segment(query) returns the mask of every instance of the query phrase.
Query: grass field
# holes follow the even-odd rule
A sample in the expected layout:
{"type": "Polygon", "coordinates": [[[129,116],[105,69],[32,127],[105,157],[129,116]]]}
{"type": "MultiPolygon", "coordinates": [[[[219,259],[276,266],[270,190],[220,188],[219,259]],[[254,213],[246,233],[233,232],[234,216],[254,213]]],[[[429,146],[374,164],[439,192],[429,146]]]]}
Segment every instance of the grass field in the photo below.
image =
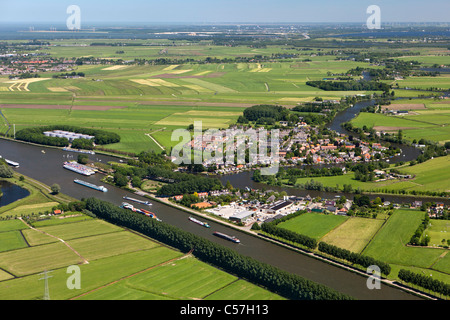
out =
{"type": "Polygon", "coordinates": [[[321,241],[354,252],[360,253],[384,223],[384,221],[379,219],[373,219],[352,217],[324,236],[321,241]]]}
{"type": "MultiPolygon", "coordinates": [[[[327,92],[306,85],[307,80],[320,80],[330,72],[340,73],[365,64],[361,62],[334,60],[333,56],[312,56],[309,61],[296,61],[257,63],[220,63],[165,65],[79,65],[76,71],[85,73],[85,78],[69,79],[52,79],[53,73],[48,73],[45,77],[11,82],[7,77],[0,77],[0,98],[2,102],[1,110],[10,124],[15,124],[17,130],[27,127],[59,123],[115,131],[121,136],[122,141],[107,148],[130,152],[152,151],[161,152],[160,144],[167,150],[175,144],[170,139],[170,132],[177,128],[185,128],[195,120],[203,122],[204,128],[225,128],[234,123],[245,108],[257,104],[279,104],[294,107],[298,102],[311,101],[317,96],[333,99],[365,92],[327,92]],[[152,135],[156,142],[146,135],[157,130],[162,130],[152,135]]],[[[253,56],[257,54],[272,54],[281,50],[278,46],[256,49],[241,46],[230,48],[208,44],[184,46],[169,48],[167,57],[184,59],[188,57],[195,59],[210,57],[215,53],[219,57],[253,56]]],[[[112,46],[80,46],[69,41],[58,42],[47,53],[59,57],[69,54],[73,57],[119,58],[112,46]]],[[[128,48],[120,57],[160,57],[159,51],[167,48],[163,46],[148,46],[128,48]]],[[[297,51],[292,48],[283,48],[284,53],[297,51]]],[[[0,132],[6,132],[7,128],[3,126],[0,132]]]]}
{"type": "MultiPolygon", "coordinates": [[[[291,106],[303,101],[310,101],[317,96],[338,99],[343,96],[365,92],[326,92],[307,86],[305,82],[309,79],[321,79],[329,72],[342,72],[363,64],[358,62],[338,61],[316,57],[311,62],[295,63],[268,63],[262,66],[255,63],[242,63],[195,65],[159,66],[120,66],[115,67],[95,66],[79,66],[78,71],[86,73],[86,77],[78,79],[51,79],[27,83],[27,91],[9,91],[10,82],[0,78],[0,87],[8,91],[0,91],[0,97],[4,103],[1,110],[9,122],[16,125],[17,130],[26,127],[60,123],[116,131],[121,137],[122,141],[107,148],[130,152],[152,151],[161,152],[158,142],[167,150],[175,144],[168,140],[168,132],[178,128],[185,128],[194,121],[202,121],[204,128],[226,128],[235,121],[245,108],[252,105],[264,103],[291,106]],[[155,137],[157,144],[145,134],[164,128],[166,134],[160,132],[155,137]],[[14,109],[4,104],[15,104],[14,109]]],[[[0,130],[6,132],[6,127],[0,130]]]]}
{"type": "MultiPolygon", "coordinates": [[[[400,265],[413,266],[423,268],[430,268],[439,260],[441,255],[447,250],[439,249],[415,247],[408,247],[407,244],[422,220],[425,213],[421,211],[397,209],[387,222],[362,253],[389,263],[400,265]]],[[[439,271],[443,270],[435,269],[439,271]]]]}
{"type": "Polygon", "coordinates": [[[294,218],[278,224],[278,227],[290,230],[295,232],[301,234],[317,239],[321,238],[330,231],[346,221],[349,218],[347,217],[336,215],[329,215],[314,213],[306,213],[294,218]]]}
{"type": "MultiPolygon", "coordinates": [[[[87,294],[83,299],[135,299],[205,299],[212,295],[212,299],[284,299],[277,295],[199,261],[193,257],[184,257],[182,253],[139,235],[100,220],[94,219],[80,213],[68,212],[63,216],[48,217],[32,223],[36,229],[31,229],[22,221],[17,219],[0,221],[0,300],[16,299],[21,300],[43,299],[43,289],[42,272],[50,271],[51,278],[49,285],[51,299],[64,300],[87,294]],[[65,282],[69,276],[66,272],[67,266],[78,265],[82,275],[81,289],[69,290],[65,282]],[[106,286],[115,281],[120,289],[115,291],[115,286],[106,286]],[[192,274],[199,275],[196,279],[192,274]]],[[[31,191],[29,196],[12,204],[2,208],[5,214],[27,215],[54,206],[56,202],[42,194],[43,187],[36,188],[30,179],[26,178],[24,182],[31,191]]]]}
{"type": "MultiPolygon", "coordinates": [[[[415,105],[423,105],[423,108],[411,110],[408,115],[401,116],[397,116],[369,113],[360,113],[356,118],[351,121],[354,126],[362,128],[363,126],[372,127],[377,131],[392,132],[397,133],[400,128],[405,138],[410,141],[414,140],[418,141],[423,138],[430,141],[434,141],[442,144],[450,140],[450,111],[449,104],[445,103],[447,101],[438,101],[434,99],[422,99],[418,100],[408,101],[415,105]]],[[[398,109],[401,104],[405,104],[405,100],[396,100],[389,109],[398,109]]],[[[411,108],[405,106],[402,110],[407,110],[411,108]]]]}
{"type": "MultiPolygon", "coordinates": [[[[365,191],[382,193],[401,190],[412,191],[433,191],[440,192],[444,191],[448,192],[450,189],[450,177],[449,166],[450,156],[435,158],[413,166],[406,166],[399,168],[400,171],[415,176],[413,179],[403,180],[398,179],[375,182],[364,182],[354,179],[354,173],[350,172],[341,176],[329,177],[316,177],[312,180],[320,182],[325,186],[336,187],[342,188],[344,184],[350,184],[355,189],[359,188],[365,191]]],[[[311,180],[311,178],[298,178],[296,184],[303,184],[311,180]]]]}

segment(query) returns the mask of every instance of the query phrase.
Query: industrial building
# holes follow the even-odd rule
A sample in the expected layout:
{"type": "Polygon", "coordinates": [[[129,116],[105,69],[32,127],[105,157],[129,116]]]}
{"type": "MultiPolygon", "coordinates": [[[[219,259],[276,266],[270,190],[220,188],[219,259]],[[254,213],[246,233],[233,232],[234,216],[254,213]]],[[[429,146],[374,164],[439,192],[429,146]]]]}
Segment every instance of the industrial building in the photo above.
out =
{"type": "Polygon", "coordinates": [[[45,136],[52,137],[56,137],[65,138],[67,139],[71,142],[76,139],[86,139],[90,140],[95,138],[96,137],[84,134],[83,134],[71,132],[59,130],[56,130],[52,131],[47,131],[43,133],[45,136]]]}

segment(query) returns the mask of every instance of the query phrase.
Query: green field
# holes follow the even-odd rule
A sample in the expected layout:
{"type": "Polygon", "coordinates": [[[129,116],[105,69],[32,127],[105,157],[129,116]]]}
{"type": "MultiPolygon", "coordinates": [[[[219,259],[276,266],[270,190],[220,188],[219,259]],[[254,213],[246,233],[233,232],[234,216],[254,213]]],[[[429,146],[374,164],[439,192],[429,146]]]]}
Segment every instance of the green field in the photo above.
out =
{"type": "Polygon", "coordinates": [[[352,217],[324,236],[321,241],[354,252],[360,253],[384,223],[384,221],[379,219],[375,219],[352,217]]]}
{"type": "Polygon", "coordinates": [[[312,179],[321,183],[325,186],[334,187],[338,186],[342,189],[344,184],[350,184],[355,189],[359,188],[363,191],[381,193],[392,192],[396,192],[400,190],[411,191],[425,191],[448,192],[450,189],[450,177],[449,166],[450,156],[435,158],[413,166],[406,166],[399,168],[400,171],[414,176],[414,178],[406,180],[398,180],[398,179],[375,182],[364,182],[354,179],[354,173],[350,172],[341,176],[327,177],[303,178],[298,178],[296,184],[304,184],[312,179]]]}
{"type": "Polygon", "coordinates": [[[430,246],[437,246],[448,245],[447,240],[449,240],[450,238],[450,222],[447,220],[440,220],[432,219],[424,234],[430,236],[430,246]]]}
{"type": "Polygon", "coordinates": [[[349,218],[347,217],[336,215],[329,215],[314,213],[305,213],[299,216],[288,220],[279,224],[278,223],[278,227],[293,231],[297,233],[301,234],[317,239],[321,238],[330,231],[346,221],[349,218]]]}
{"type": "Polygon", "coordinates": [[[195,300],[200,299],[225,299],[229,300],[240,299],[280,299],[282,298],[247,283],[206,264],[203,263],[192,257],[187,258],[162,265],[130,278],[121,281],[86,295],[81,299],[96,300],[125,299],[129,300],[156,299],[160,300],[171,299],[195,300]],[[250,296],[244,295],[249,292],[250,296]]]}
{"type": "Polygon", "coordinates": [[[237,299],[284,299],[279,296],[202,262],[191,256],[184,256],[180,252],[155,242],[147,238],[102,221],[90,218],[82,220],[81,217],[44,220],[36,222],[38,230],[29,229],[24,223],[18,220],[10,220],[0,221],[0,300],[14,299],[27,300],[43,299],[43,289],[42,272],[50,270],[49,290],[51,299],[57,300],[76,299],[100,300],[105,299],[117,300],[122,299],[237,299]],[[81,273],[81,289],[72,290],[67,287],[66,281],[69,276],[66,272],[67,266],[78,265],[81,273]],[[82,263],[85,258],[89,263],[82,263]]]}
{"type": "Polygon", "coordinates": [[[414,247],[408,247],[407,244],[424,217],[424,211],[406,210],[396,210],[380,231],[376,235],[363,252],[363,254],[373,257],[392,264],[434,269],[438,271],[444,271],[436,264],[441,259],[441,255],[447,251],[445,249],[441,249],[414,247]]]}
{"type": "Polygon", "coordinates": [[[400,100],[394,101],[393,105],[402,103],[407,104],[424,104],[425,109],[411,110],[408,115],[398,116],[370,113],[361,113],[354,119],[350,122],[355,126],[361,128],[364,126],[380,131],[397,133],[401,129],[405,138],[410,141],[423,139],[431,141],[438,142],[442,144],[450,140],[450,109],[446,103],[441,103],[446,101],[437,101],[433,99],[425,100],[400,100]]]}
{"type": "MultiPolygon", "coordinates": [[[[78,65],[76,72],[84,72],[86,77],[76,79],[55,79],[51,77],[56,73],[47,73],[40,78],[17,80],[10,80],[6,77],[0,77],[0,98],[2,102],[1,110],[10,124],[15,124],[17,130],[27,127],[59,123],[115,131],[121,136],[121,142],[106,148],[129,152],[152,151],[161,152],[161,146],[167,150],[177,144],[169,140],[171,131],[178,128],[184,128],[196,121],[202,121],[204,128],[225,128],[234,123],[245,108],[257,104],[276,104],[291,106],[303,101],[310,101],[318,96],[328,99],[339,99],[344,96],[366,92],[328,92],[305,85],[307,80],[320,80],[329,73],[341,73],[365,64],[361,62],[335,60],[333,56],[311,56],[308,61],[299,60],[261,63],[224,63],[161,65],[78,65]],[[7,107],[6,104],[17,104],[14,108],[7,107]],[[26,108],[27,104],[38,108],[26,108]]],[[[169,48],[168,59],[184,58],[204,59],[214,54],[219,58],[247,57],[259,54],[270,54],[279,52],[279,46],[256,49],[241,46],[228,48],[221,46],[198,44],[169,48]]],[[[68,41],[58,41],[47,52],[57,57],[85,57],[118,58],[115,47],[105,46],[80,46],[68,41]]],[[[149,46],[127,48],[121,57],[159,57],[159,50],[166,49],[162,43],[161,47],[149,46]]],[[[0,125],[0,134],[8,130],[2,117],[0,125]]],[[[284,53],[298,51],[293,48],[283,49],[284,53]]]]}

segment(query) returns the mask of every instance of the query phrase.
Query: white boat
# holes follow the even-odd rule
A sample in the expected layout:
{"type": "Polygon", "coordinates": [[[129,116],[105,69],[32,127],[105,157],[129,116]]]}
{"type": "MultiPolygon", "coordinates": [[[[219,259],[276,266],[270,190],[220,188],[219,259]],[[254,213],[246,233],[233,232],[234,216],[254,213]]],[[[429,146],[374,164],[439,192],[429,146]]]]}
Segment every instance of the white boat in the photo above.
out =
{"type": "Polygon", "coordinates": [[[197,219],[190,216],[189,219],[191,221],[205,227],[209,228],[211,226],[208,223],[204,222],[201,221],[197,219]]]}

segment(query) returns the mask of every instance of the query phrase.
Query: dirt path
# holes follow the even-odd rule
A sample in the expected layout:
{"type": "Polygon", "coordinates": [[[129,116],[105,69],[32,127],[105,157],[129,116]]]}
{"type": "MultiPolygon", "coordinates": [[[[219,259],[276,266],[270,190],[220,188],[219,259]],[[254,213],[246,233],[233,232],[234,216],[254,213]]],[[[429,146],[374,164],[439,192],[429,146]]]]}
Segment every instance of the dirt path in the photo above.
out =
{"type": "Polygon", "coordinates": [[[67,243],[62,239],[50,234],[46,232],[33,227],[27,223],[20,217],[18,219],[20,220],[27,226],[31,229],[42,233],[46,235],[56,239],[64,244],[72,251],[77,255],[78,255],[83,262],[83,264],[87,264],[89,263],[87,259],[86,259],[79,253],[74,249],[67,243]]]}
{"type": "Polygon", "coordinates": [[[140,271],[130,275],[124,277],[115,281],[111,282],[107,284],[91,290],[82,294],[69,299],[70,300],[74,300],[83,296],[87,295],[91,293],[107,287],[119,282],[120,281],[125,280],[145,272],[161,266],[171,262],[180,260],[185,258],[191,255],[193,251],[193,249],[186,254],[180,257],[174,258],[156,265],[140,271]]]}

